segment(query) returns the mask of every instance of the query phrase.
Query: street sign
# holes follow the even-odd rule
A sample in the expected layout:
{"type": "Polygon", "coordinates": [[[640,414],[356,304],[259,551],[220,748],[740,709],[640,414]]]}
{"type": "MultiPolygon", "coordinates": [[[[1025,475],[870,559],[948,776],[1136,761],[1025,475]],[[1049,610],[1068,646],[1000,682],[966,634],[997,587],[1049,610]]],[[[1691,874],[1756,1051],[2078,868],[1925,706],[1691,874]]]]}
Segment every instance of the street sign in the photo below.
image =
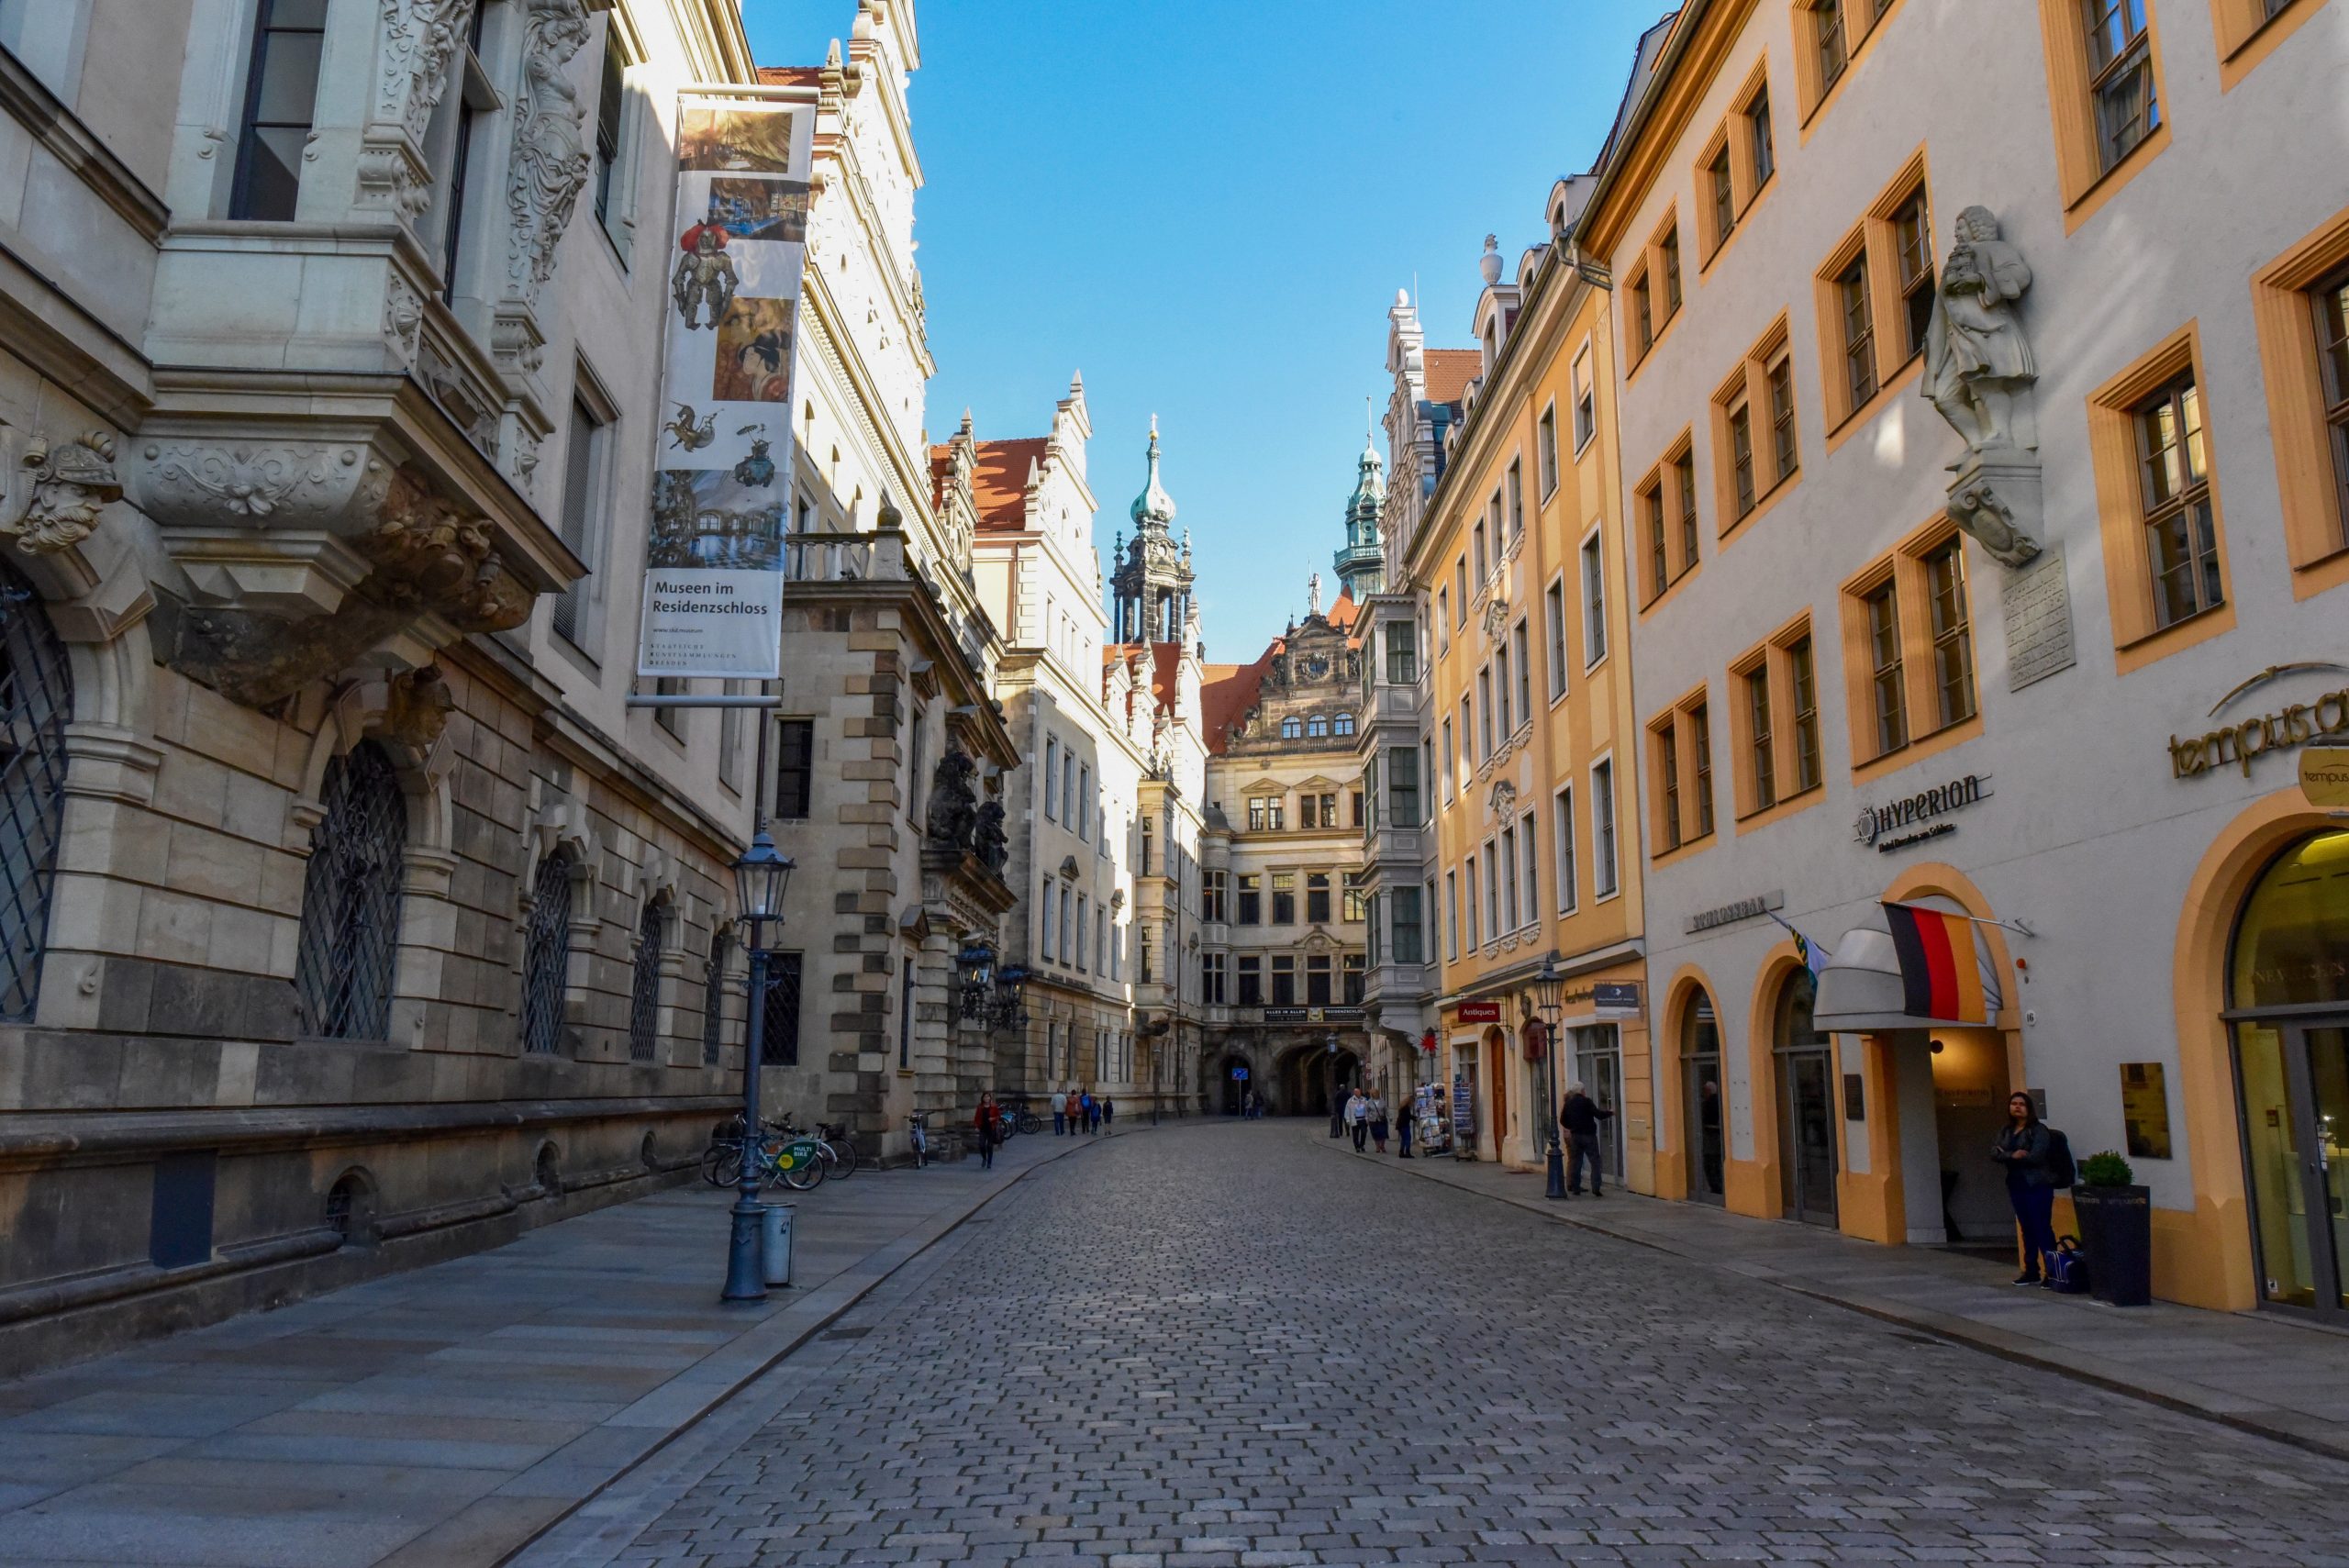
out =
{"type": "Polygon", "coordinates": [[[1636,982],[1594,984],[1592,994],[1593,1011],[1601,1019],[1627,1019],[1640,1018],[1642,1011],[1641,985],[1636,982]]]}
{"type": "Polygon", "coordinates": [[[1230,1069],[1230,1076],[1236,1081],[1244,1081],[1250,1077],[1250,1069],[1244,1065],[1236,1065],[1230,1069]]]}

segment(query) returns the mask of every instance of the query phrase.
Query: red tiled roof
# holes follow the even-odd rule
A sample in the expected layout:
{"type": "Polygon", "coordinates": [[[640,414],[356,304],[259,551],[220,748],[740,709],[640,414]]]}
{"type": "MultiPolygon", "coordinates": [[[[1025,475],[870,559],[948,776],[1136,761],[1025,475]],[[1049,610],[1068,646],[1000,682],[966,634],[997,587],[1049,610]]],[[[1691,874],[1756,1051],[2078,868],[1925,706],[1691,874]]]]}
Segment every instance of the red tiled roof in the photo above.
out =
{"type": "MultiPolygon", "coordinates": [[[[976,441],[972,485],[981,529],[1019,530],[1026,525],[1026,485],[1031,465],[1042,463],[1050,445],[1046,437],[976,441]]],[[[943,506],[946,486],[952,474],[952,446],[942,443],[930,448],[933,506],[943,506]]]]}
{"type": "Polygon", "coordinates": [[[1483,373],[1483,361],[1481,350],[1431,349],[1424,352],[1426,397],[1429,402],[1453,403],[1461,400],[1469,384],[1483,373]]]}
{"type": "Polygon", "coordinates": [[[1230,731],[1258,703],[1262,684],[1270,668],[1271,661],[1284,645],[1277,638],[1255,662],[1248,664],[1205,664],[1201,695],[1203,737],[1209,751],[1219,755],[1226,751],[1230,731]]]}
{"type": "Polygon", "coordinates": [[[818,66],[763,66],[757,68],[759,84],[771,86],[814,85],[819,84],[821,68],[818,66]]]}
{"type": "Polygon", "coordinates": [[[1184,650],[1184,644],[1172,641],[1153,641],[1147,644],[1132,643],[1108,643],[1102,649],[1103,670],[1129,664],[1137,651],[1146,646],[1152,656],[1152,696],[1158,706],[1171,706],[1175,697],[1184,650]]]}
{"type": "Polygon", "coordinates": [[[1333,629],[1347,633],[1350,646],[1358,646],[1360,640],[1353,635],[1353,628],[1360,617],[1360,607],[1352,598],[1350,589],[1343,589],[1328,612],[1327,618],[1333,629]]]}

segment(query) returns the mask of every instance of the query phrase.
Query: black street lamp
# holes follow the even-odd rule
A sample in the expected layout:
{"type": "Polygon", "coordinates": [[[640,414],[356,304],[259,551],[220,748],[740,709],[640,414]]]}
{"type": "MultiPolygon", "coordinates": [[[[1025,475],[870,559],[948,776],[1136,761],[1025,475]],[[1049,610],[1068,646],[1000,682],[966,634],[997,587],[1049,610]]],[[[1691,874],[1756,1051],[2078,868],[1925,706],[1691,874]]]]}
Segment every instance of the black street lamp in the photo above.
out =
{"type": "Polygon", "coordinates": [[[1339,1049],[1338,1036],[1333,1032],[1327,1036],[1324,1056],[1325,1095],[1328,1101],[1330,1118],[1330,1138],[1343,1137],[1343,1109],[1337,1097],[1336,1064],[1339,1049]]]}
{"type": "Polygon", "coordinates": [[[988,1006],[987,1016],[990,1029],[999,1032],[1015,1032],[1024,1030],[1030,1019],[1023,1004],[1024,987],[1030,974],[1023,965],[1006,965],[996,971],[993,979],[994,995],[988,1006]]]}
{"type": "Polygon", "coordinates": [[[763,1300],[766,1294],[761,1260],[763,1206],[760,1200],[761,1176],[757,1156],[762,1129],[760,1081],[769,957],[765,926],[782,924],[785,896],[796,863],[778,851],[763,828],[733,867],[740,917],[747,927],[749,1013],[743,1069],[742,1149],[737,1201],[731,1211],[728,1274],[721,1298],[728,1301],[763,1300]]]}
{"type": "Polygon", "coordinates": [[[984,1022],[988,1017],[991,995],[996,980],[996,953],[985,942],[974,940],[960,949],[955,961],[960,984],[959,1018],[965,1022],[984,1022]]]}
{"type": "Polygon", "coordinates": [[[1545,1151],[1546,1199],[1562,1200],[1567,1195],[1564,1154],[1556,1106],[1549,1102],[1550,1092],[1557,1086],[1554,1064],[1559,1044],[1558,1020],[1561,1017],[1564,982],[1552,955],[1544,958],[1542,967],[1533,979],[1529,995],[1539,1019],[1529,1026],[1539,1030],[1542,1044],[1543,1117],[1548,1128],[1545,1151]]]}

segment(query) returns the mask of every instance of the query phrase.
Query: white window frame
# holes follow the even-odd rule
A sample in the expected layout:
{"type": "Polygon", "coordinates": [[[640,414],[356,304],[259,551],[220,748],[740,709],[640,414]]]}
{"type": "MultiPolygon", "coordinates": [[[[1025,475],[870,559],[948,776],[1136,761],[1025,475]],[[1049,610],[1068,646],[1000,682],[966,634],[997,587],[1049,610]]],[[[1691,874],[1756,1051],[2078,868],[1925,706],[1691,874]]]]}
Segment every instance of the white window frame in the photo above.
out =
{"type": "Polygon", "coordinates": [[[1521,877],[1523,884],[1522,917],[1525,928],[1534,928],[1540,925],[1538,884],[1539,867],[1538,813],[1529,810],[1523,814],[1520,825],[1520,852],[1522,858],[1521,877]]]}
{"type": "Polygon", "coordinates": [[[1559,914],[1572,914],[1577,908],[1579,868],[1576,863],[1576,837],[1574,819],[1575,785],[1570,782],[1554,792],[1553,800],[1555,838],[1553,844],[1553,877],[1560,890],[1559,914]]]}
{"type": "Polygon", "coordinates": [[[1598,433],[1597,390],[1591,373],[1593,350],[1590,338],[1586,337],[1576,351],[1570,373],[1570,385],[1574,400],[1574,454],[1578,461],[1598,433]],[[1586,399],[1589,406],[1588,427],[1584,428],[1584,414],[1586,399]]]}
{"type": "Polygon", "coordinates": [[[1611,751],[1591,762],[1588,773],[1591,780],[1594,825],[1592,860],[1594,902],[1602,902],[1621,895],[1620,797],[1611,751]],[[1598,814],[1602,803],[1608,807],[1608,819],[1602,824],[1598,814]],[[1598,781],[1606,779],[1603,789],[1598,781]]]}
{"type": "Polygon", "coordinates": [[[1555,402],[1553,396],[1546,403],[1537,426],[1537,483],[1540,487],[1540,499],[1545,503],[1556,493],[1560,480],[1561,467],[1558,453],[1555,402]]]}
{"type": "Polygon", "coordinates": [[[1604,662],[1609,651],[1607,626],[1607,591],[1605,582],[1605,559],[1600,527],[1595,526],[1585,534],[1578,550],[1581,565],[1586,671],[1586,674],[1604,662]]]}
{"type": "Polygon", "coordinates": [[[1545,652],[1549,702],[1553,706],[1566,696],[1570,688],[1570,662],[1567,650],[1568,631],[1564,573],[1555,573],[1544,592],[1545,652]]]}

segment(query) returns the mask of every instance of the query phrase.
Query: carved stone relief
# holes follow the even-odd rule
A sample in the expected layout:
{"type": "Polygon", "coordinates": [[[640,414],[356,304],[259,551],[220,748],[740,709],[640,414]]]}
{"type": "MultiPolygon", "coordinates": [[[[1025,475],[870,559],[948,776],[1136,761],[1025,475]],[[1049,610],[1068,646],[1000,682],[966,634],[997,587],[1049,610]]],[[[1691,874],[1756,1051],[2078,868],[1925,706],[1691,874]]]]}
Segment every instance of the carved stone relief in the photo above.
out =
{"type": "Polygon", "coordinates": [[[373,510],[390,483],[391,469],[361,445],[342,443],[200,444],[146,442],[131,473],[139,505],[161,524],[217,528],[220,513],[276,527],[305,528],[327,526],[348,510],[373,510]]]}
{"type": "Polygon", "coordinates": [[[382,326],[384,339],[402,365],[413,362],[418,350],[421,325],[425,313],[424,303],[417,289],[395,269],[389,272],[382,326]]]}
{"type": "Polygon", "coordinates": [[[122,497],[125,491],[115,467],[116,448],[112,437],[101,429],[58,444],[38,436],[28,444],[17,461],[18,481],[10,485],[0,517],[0,533],[14,539],[18,549],[28,554],[46,555],[79,545],[95,530],[104,506],[122,497]]]}
{"type": "Polygon", "coordinates": [[[515,114],[516,128],[507,199],[512,221],[509,236],[507,293],[528,303],[553,271],[555,248],[570,220],[593,161],[584,140],[585,109],[565,69],[587,40],[588,26],[581,0],[525,0],[524,65],[525,83],[515,114]]]}
{"type": "Polygon", "coordinates": [[[362,206],[388,209],[408,225],[429,206],[429,174],[421,151],[433,115],[451,79],[451,62],[470,24],[476,0],[379,0],[377,93],[370,123],[363,135],[358,170],[358,202],[362,206]]]}

